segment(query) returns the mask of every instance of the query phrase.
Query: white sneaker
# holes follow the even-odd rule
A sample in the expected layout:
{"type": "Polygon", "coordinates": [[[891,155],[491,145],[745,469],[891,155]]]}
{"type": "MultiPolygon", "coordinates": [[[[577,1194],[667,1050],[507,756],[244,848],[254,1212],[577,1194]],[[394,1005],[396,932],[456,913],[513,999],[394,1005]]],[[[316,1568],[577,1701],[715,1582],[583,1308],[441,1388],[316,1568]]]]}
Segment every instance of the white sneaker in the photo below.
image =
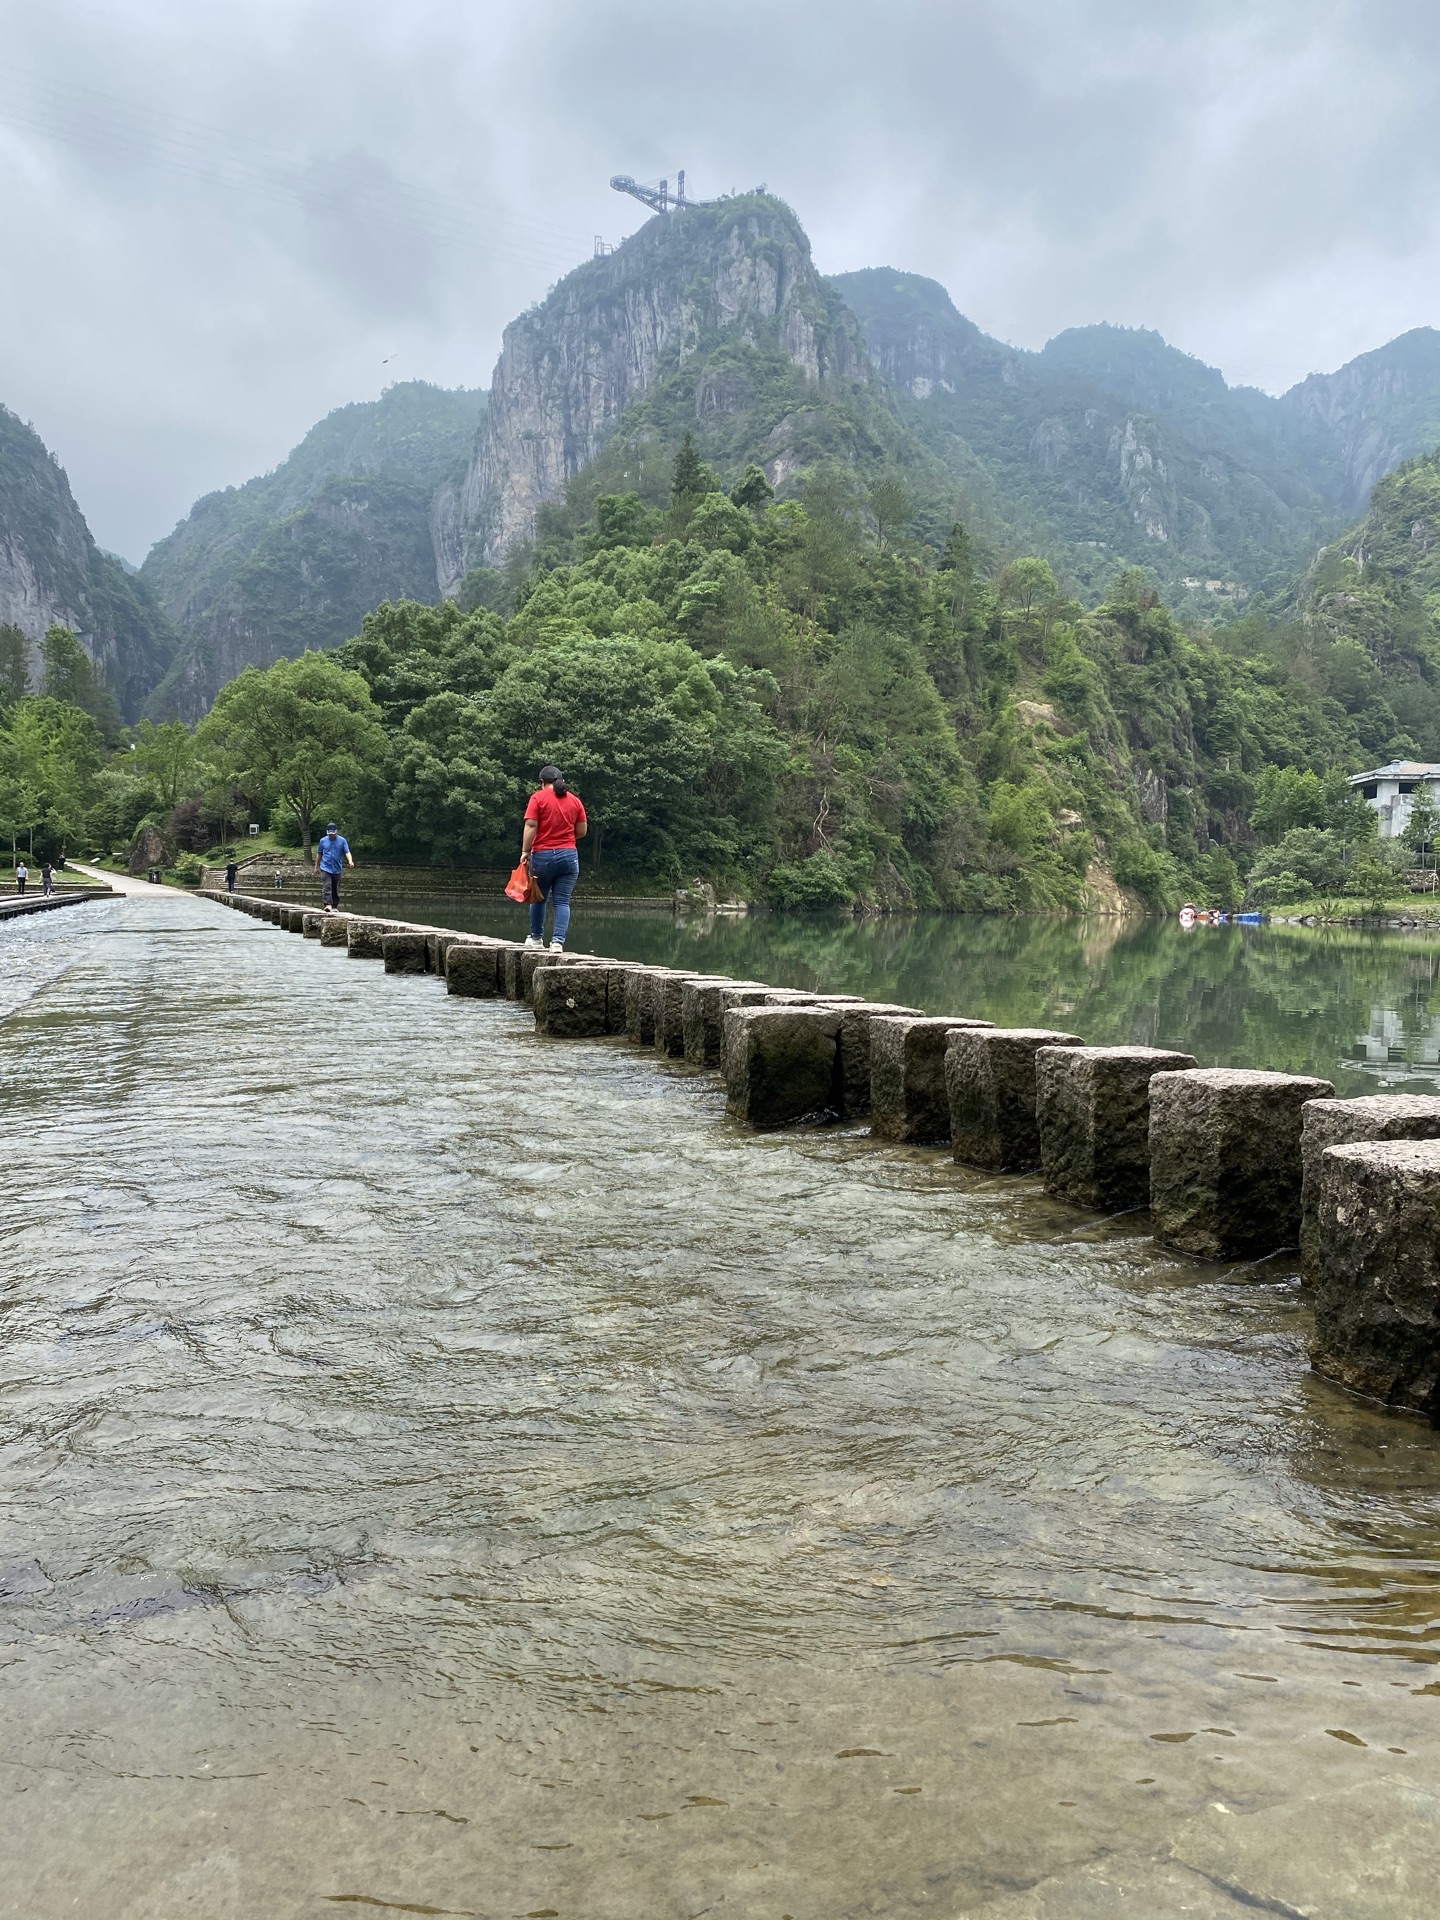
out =
{"type": "Polygon", "coordinates": [[[543,942],[539,939],[533,936],[527,936],[523,944],[525,949],[532,950],[541,950],[543,947],[543,942]]]}
{"type": "Polygon", "coordinates": [[[564,945],[563,941],[552,940],[549,949],[552,953],[564,953],[564,945]]]}

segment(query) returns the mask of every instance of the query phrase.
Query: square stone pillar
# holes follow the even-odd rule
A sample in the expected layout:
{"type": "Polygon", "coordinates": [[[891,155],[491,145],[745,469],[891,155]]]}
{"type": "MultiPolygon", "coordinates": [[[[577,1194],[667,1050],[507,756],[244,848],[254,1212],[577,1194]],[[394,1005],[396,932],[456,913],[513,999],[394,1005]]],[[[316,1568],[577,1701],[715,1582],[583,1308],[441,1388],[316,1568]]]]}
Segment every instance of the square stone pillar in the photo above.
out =
{"type": "Polygon", "coordinates": [[[350,916],[334,913],[322,916],[322,927],[320,937],[322,946],[347,947],[350,916]]]}
{"type": "MultiPolygon", "coordinates": [[[[450,945],[463,940],[474,938],[449,929],[429,929],[427,933],[427,949],[429,970],[443,979],[445,975],[445,959],[450,945]]],[[[479,944],[491,944],[480,940],[479,944]]]]}
{"type": "Polygon", "coordinates": [[[1440,1141],[1378,1141],[1327,1148],[1321,1156],[1317,1210],[1319,1265],[1314,1291],[1314,1332],[1310,1359],[1316,1371],[1348,1388],[1393,1406],[1415,1409],[1440,1425],[1440,1141]]]}
{"type": "Polygon", "coordinates": [[[805,1119],[828,1119],[839,1113],[838,1039],[841,1016],[839,1007],[790,1005],[781,1007],[755,1006],[733,1008],[726,1015],[728,1031],[726,1076],[727,1112],[735,1119],[756,1129],[781,1127],[805,1119]]]}
{"type": "Polygon", "coordinates": [[[772,1004],[770,999],[773,989],[761,983],[753,985],[733,984],[721,989],[719,1014],[720,1030],[719,1058],[718,1065],[723,1080],[726,1071],[728,1040],[728,1016],[731,1011],[745,1007],[772,1004]]]}
{"type": "Polygon", "coordinates": [[[654,986],[657,979],[671,972],[669,968],[647,965],[637,965],[630,968],[626,980],[626,1033],[632,1044],[649,1047],[654,1045],[654,986]]]}
{"type": "Polygon", "coordinates": [[[1150,1083],[1151,1213],[1155,1237],[1180,1250],[1213,1260],[1253,1257],[1298,1244],[1301,1212],[1301,1109],[1307,1100],[1334,1096],[1334,1084],[1316,1077],[1241,1069],[1204,1069],[1154,1074],[1150,1083]]]}
{"type": "Polygon", "coordinates": [[[945,1071],[953,1154],[958,1163],[994,1170],[1026,1171],[1040,1165],[1040,1141],[1036,1113],[1036,1057],[1042,1048],[1063,1050],[1083,1046],[1081,1037],[1056,1030],[1016,1028],[962,1029],[950,1034],[946,1042],[945,1071]]]}
{"type": "Polygon", "coordinates": [[[843,1118],[851,1120],[867,1118],[871,1112],[871,1022],[878,1017],[924,1018],[923,1010],[894,1004],[865,1002],[843,1003],[840,1036],[841,1111],[843,1118]]]}
{"type": "Polygon", "coordinates": [[[352,917],[349,922],[347,943],[350,958],[383,960],[383,941],[385,934],[395,930],[390,922],[371,918],[352,917]]]}
{"type": "Polygon", "coordinates": [[[724,1008],[721,999],[724,993],[746,990],[760,994],[765,991],[758,983],[738,982],[729,977],[697,976],[683,981],[681,992],[681,1022],[684,1057],[692,1064],[700,1067],[717,1068],[720,1064],[721,1040],[724,1008]]]}
{"type": "Polygon", "coordinates": [[[1036,1055],[1036,1112],[1041,1164],[1047,1189],[1076,1204],[1108,1213],[1146,1207],[1149,1203],[1150,1169],[1149,1128],[1151,1079],[1156,1072],[1192,1070],[1197,1064],[1189,1054],[1139,1046],[1091,1047],[1041,1048],[1036,1055]]]}
{"type": "Polygon", "coordinates": [[[959,1017],[879,1015],[870,1021],[871,1079],[871,1132],[881,1138],[915,1143],[948,1141],[950,1137],[950,1109],[945,1077],[945,1052],[949,1036],[957,1030],[992,1027],[990,1022],[959,1017]]]}
{"type": "Polygon", "coordinates": [[[382,953],[386,973],[425,973],[428,969],[428,938],[423,932],[387,932],[382,938],[382,953]]]}
{"type": "Polygon", "coordinates": [[[537,969],[532,980],[531,995],[537,1032],[558,1038],[592,1037],[606,1034],[608,1021],[609,970],[606,966],[565,962],[537,969]]]}
{"type": "Polygon", "coordinates": [[[683,1015],[683,989],[688,982],[717,977],[683,971],[666,971],[655,978],[652,984],[652,1045],[657,1052],[666,1057],[684,1057],[683,1015]]]}
{"type": "Polygon", "coordinates": [[[1440,1097],[1419,1095],[1379,1095],[1350,1099],[1316,1100],[1306,1104],[1302,1114],[1302,1213],[1300,1239],[1302,1277],[1312,1284],[1319,1272],[1318,1214],[1321,1160],[1325,1151],[1333,1146],[1371,1141],[1440,1138],[1440,1097]]]}
{"type": "Polygon", "coordinates": [[[457,940],[448,945],[445,956],[445,979],[448,994],[459,996],[491,998],[500,997],[503,992],[503,974],[501,965],[505,949],[485,946],[476,942],[457,940]]]}
{"type": "Polygon", "coordinates": [[[303,934],[305,938],[317,940],[321,939],[325,916],[319,911],[307,911],[304,916],[303,923],[303,934]]]}

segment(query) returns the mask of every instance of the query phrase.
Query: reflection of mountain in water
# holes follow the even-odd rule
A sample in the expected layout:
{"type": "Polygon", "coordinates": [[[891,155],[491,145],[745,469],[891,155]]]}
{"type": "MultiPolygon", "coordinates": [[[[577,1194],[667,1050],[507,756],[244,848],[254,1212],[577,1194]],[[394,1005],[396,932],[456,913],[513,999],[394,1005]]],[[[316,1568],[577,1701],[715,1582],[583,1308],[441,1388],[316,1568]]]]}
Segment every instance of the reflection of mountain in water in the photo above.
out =
{"type": "Polygon", "coordinates": [[[1376,1005],[1371,1011],[1369,1031],[1355,1038],[1353,1064],[1387,1090],[1399,1089],[1417,1079],[1440,1083],[1440,1017],[1429,1014],[1408,1021],[1403,1010],[1376,1005]]]}

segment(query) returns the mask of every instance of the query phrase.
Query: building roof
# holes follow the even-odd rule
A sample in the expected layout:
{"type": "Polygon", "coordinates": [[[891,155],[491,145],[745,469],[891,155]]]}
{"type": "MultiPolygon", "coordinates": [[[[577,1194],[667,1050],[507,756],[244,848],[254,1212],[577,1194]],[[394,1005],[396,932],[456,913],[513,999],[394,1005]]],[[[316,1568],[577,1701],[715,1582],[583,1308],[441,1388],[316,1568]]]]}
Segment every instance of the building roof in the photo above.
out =
{"type": "Polygon", "coordinates": [[[1384,779],[1415,779],[1440,780],[1440,763],[1428,763],[1405,761],[1395,761],[1376,769],[1349,776],[1349,784],[1358,785],[1384,779]]]}

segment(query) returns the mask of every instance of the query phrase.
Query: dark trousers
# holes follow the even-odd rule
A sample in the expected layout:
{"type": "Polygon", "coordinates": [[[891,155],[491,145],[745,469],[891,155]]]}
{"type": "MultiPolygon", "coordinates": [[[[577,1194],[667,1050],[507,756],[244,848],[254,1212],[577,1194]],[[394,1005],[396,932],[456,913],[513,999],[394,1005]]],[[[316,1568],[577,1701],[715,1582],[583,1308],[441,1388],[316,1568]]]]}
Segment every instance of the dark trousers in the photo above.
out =
{"type": "Polygon", "coordinates": [[[341,877],[339,873],[322,872],[322,899],[325,906],[338,908],[340,900],[340,889],[341,877]]]}

